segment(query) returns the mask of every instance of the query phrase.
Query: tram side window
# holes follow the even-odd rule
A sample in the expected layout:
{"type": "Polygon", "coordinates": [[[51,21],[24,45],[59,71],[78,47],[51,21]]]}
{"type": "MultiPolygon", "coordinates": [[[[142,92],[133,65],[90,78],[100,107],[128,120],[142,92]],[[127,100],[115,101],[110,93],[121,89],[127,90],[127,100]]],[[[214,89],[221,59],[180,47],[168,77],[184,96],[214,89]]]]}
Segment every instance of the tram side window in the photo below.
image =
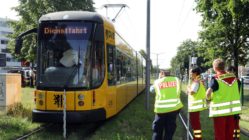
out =
{"type": "MultiPolygon", "coordinates": [[[[126,74],[126,79],[127,83],[128,81],[132,81],[132,67],[131,62],[132,62],[130,58],[129,57],[127,61],[126,74]]],[[[135,67],[135,65],[132,66],[135,67]]]]}
{"type": "Polygon", "coordinates": [[[121,67],[122,69],[121,65],[122,67],[121,53],[118,51],[116,51],[116,76],[117,74],[116,78],[117,84],[121,84],[121,67]]]}
{"type": "Polygon", "coordinates": [[[144,77],[143,79],[144,72],[143,68],[144,70],[143,63],[143,57],[140,55],[139,54],[137,58],[138,68],[138,78],[142,81],[140,82],[144,83],[143,81],[144,77]]]}
{"type": "Polygon", "coordinates": [[[133,59],[124,54],[119,51],[117,51],[116,64],[116,70],[117,80],[117,84],[121,84],[128,83],[126,82],[137,80],[134,77],[136,73],[134,73],[136,69],[136,63],[133,62],[133,59]]]}
{"type": "Polygon", "coordinates": [[[95,87],[99,86],[102,82],[104,78],[104,47],[102,42],[96,42],[94,48],[93,47],[92,62],[92,86],[95,87]]]}
{"type": "Polygon", "coordinates": [[[120,57],[121,64],[120,69],[120,73],[121,71],[120,76],[120,80],[121,84],[126,83],[126,70],[127,72],[126,67],[127,61],[126,63],[127,60],[125,55],[123,54],[121,54],[120,57]]]}
{"type": "Polygon", "coordinates": [[[115,68],[114,70],[115,66],[115,50],[114,46],[110,45],[107,45],[108,55],[108,85],[114,85],[116,84],[115,75],[115,68]]]}
{"type": "Polygon", "coordinates": [[[125,76],[126,72],[126,64],[125,66],[126,62],[125,63],[126,59],[124,54],[123,54],[119,51],[117,51],[116,66],[117,82],[117,84],[121,84],[125,83],[126,79],[126,74],[125,76]]]}

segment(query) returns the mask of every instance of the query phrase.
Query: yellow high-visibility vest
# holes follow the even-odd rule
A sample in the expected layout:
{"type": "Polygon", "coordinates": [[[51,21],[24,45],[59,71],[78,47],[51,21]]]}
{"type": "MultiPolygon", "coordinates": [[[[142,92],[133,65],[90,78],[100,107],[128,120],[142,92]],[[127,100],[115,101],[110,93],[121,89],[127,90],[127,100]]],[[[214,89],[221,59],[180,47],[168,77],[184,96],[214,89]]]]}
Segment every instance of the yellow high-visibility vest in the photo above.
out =
{"type": "Polygon", "coordinates": [[[180,87],[180,83],[178,78],[176,77],[172,77],[164,77],[155,81],[154,83],[155,93],[156,91],[155,103],[154,112],[157,113],[165,113],[174,111],[178,110],[183,107],[183,105],[180,99],[180,94],[181,92],[180,87]]]}
{"type": "Polygon", "coordinates": [[[199,82],[199,88],[197,92],[197,93],[188,96],[188,112],[196,112],[201,111],[207,109],[206,101],[205,88],[203,84],[201,83],[203,82],[199,82]]]}
{"type": "Polygon", "coordinates": [[[241,108],[240,97],[239,92],[237,79],[236,79],[234,74],[224,74],[215,79],[218,81],[219,88],[218,90],[212,93],[211,99],[209,116],[211,117],[228,116],[241,113],[241,108]],[[233,76],[234,80],[231,84],[230,84],[223,80],[227,78],[232,78],[233,76]]]}

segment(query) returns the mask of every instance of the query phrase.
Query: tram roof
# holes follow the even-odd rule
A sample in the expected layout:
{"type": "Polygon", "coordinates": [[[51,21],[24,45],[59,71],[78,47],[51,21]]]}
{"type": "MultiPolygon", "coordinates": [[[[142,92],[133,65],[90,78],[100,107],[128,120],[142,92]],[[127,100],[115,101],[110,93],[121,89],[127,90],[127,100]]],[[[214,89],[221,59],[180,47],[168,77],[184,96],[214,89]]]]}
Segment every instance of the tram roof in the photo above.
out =
{"type": "Polygon", "coordinates": [[[39,20],[39,22],[45,21],[56,20],[66,20],[64,21],[69,20],[82,20],[93,21],[103,24],[103,23],[105,19],[103,19],[103,17],[99,14],[95,12],[81,11],[61,11],[59,12],[49,13],[42,16],[39,20]]]}

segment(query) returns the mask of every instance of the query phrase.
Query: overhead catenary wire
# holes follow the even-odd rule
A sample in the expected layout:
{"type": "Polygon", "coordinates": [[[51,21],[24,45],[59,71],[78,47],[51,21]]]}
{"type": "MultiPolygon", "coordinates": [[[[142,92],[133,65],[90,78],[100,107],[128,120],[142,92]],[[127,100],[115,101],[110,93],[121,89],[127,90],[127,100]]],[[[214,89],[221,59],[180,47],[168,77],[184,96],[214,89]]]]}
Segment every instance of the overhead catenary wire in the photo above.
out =
{"type": "MultiPolygon", "coordinates": [[[[137,34],[142,31],[137,31],[137,28],[133,25],[137,25],[135,24],[134,23],[131,17],[135,17],[134,16],[130,16],[130,14],[128,13],[131,13],[126,10],[128,9],[124,9],[124,12],[127,16],[128,21],[129,25],[129,28],[133,28],[131,29],[132,33],[132,39],[137,40],[135,41],[136,43],[139,39],[138,38],[139,35],[137,34]]],[[[130,1],[128,0],[120,0],[122,1],[128,5],[130,1]]],[[[131,10],[135,9],[136,8],[134,5],[133,9],[131,6],[131,10]]]]}
{"type": "Polygon", "coordinates": [[[189,15],[191,11],[192,9],[193,11],[194,1],[191,6],[187,12],[187,13],[184,19],[183,18],[183,22],[181,22],[180,26],[179,26],[177,34],[180,34],[185,23],[188,19],[189,15]]]}
{"type": "MultiPolygon", "coordinates": [[[[132,39],[137,37],[134,35],[138,32],[134,31],[137,29],[135,27],[134,29],[134,24],[133,24],[126,7],[128,7],[129,8],[127,4],[129,2],[124,1],[121,3],[123,3],[127,6],[122,9],[118,16],[118,17],[120,16],[124,16],[124,12],[125,14],[125,19],[126,19],[124,22],[124,18],[120,18],[115,22],[113,23],[117,25],[116,26],[116,27],[120,27],[117,24],[119,24],[126,29],[130,29],[131,33],[132,31],[132,37],[133,35],[132,39]]],[[[112,9],[114,13],[117,13],[116,9],[112,7],[108,7],[112,9]]],[[[124,37],[124,35],[120,32],[118,32],[119,35],[124,37]]],[[[112,3],[108,0],[105,1],[109,4],[110,4],[112,3]]],[[[127,43],[127,38],[125,40],[127,43]]],[[[129,46],[131,46],[135,45],[133,44],[131,45],[129,46]]],[[[134,49],[137,51],[140,51],[136,49],[134,49]]],[[[120,0],[119,2],[121,2],[120,0]]]]}
{"type": "MultiPolygon", "coordinates": [[[[118,13],[113,19],[117,18],[120,14],[121,16],[121,13],[124,11],[122,9],[117,12],[115,9],[116,8],[110,7],[113,11],[114,13],[118,13]]],[[[108,4],[111,4],[109,0],[106,0],[108,4]]],[[[106,14],[107,18],[110,18],[107,16],[106,14]]],[[[109,8],[105,9],[108,10],[108,9],[109,8]]],[[[124,8],[126,7],[121,7],[124,8]]]]}
{"type": "MultiPolygon", "coordinates": [[[[129,24],[132,29],[130,31],[132,32],[132,36],[133,40],[135,38],[137,38],[137,35],[136,34],[138,33],[136,29],[137,28],[134,28],[135,23],[134,25],[130,17],[129,12],[125,9],[124,8],[124,13],[126,13],[128,21],[130,24],[129,24]]],[[[138,49],[137,51],[139,51],[138,49]]],[[[136,40],[137,39],[135,39],[135,40],[136,40]]]]}
{"type": "MultiPolygon", "coordinates": [[[[109,4],[111,4],[109,0],[107,0],[105,1],[109,4]]],[[[114,11],[115,14],[116,12],[114,8],[110,8],[114,11]]],[[[106,17],[110,19],[107,14],[106,17]]],[[[107,11],[108,11],[108,9],[106,9],[107,11]]],[[[107,13],[108,13],[108,12],[107,12],[107,13]]]]}
{"type": "Polygon", "coordinates": [[[183,0],[182,4],[179,15],[178,16],[177,21],[177,25],[179,23],[181,18],[182,12],[184,8],[185,2],[185,0],[183,0]]]}
{"type": "MultiPolygon", "coordinates": [[[[125,28],[129,27],[125,24],[126,22],[125,23],[121,17],[119,21],[118,19],[117,21],[118,21],[119,24],[119,22],[121,19],[122,21],[123,22],[120,22],[121,24],[122,23],[125,27],[125,28]]],[[[115,8],[111,7],[109,8],[112,9],[114,13],[118,13],[115,8]]],[[[121,10],[118,16],[122,15],[125,9],[125,8],[124,6],[124,10],[121,10]]],[[[110,4],[112,3],[108,0],[105,1],[109,4],[110,4]]],[[[107,17],[107,18],[111,19],[111,18],[106,15],[107,17]]],[[[117,22],[113,22],[115,23],[113,24],[117,24],[117,22]]],[[[106,10],[108,10],[107,8],[106,10]]]]}

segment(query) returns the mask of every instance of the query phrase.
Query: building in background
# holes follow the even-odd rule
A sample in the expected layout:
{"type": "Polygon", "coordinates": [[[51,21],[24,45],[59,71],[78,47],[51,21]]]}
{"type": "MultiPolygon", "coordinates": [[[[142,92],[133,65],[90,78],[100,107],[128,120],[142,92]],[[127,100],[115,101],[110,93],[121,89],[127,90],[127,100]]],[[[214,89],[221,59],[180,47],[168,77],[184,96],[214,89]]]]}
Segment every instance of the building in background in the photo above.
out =
{"type": "Polygon", "coordinates": [[[13,30],[8,26],[7,21],[9,19],[5,18],[0,18],[0,74],[1,72],[5,72],[9,69],[15,67],[21,67],[21,62],[19,62],[15,59],[11,55],[8,49],[7,50],[8,41],[9,43],[9,38],[7,38],[7,35],[13,33],[13,30]]]}

